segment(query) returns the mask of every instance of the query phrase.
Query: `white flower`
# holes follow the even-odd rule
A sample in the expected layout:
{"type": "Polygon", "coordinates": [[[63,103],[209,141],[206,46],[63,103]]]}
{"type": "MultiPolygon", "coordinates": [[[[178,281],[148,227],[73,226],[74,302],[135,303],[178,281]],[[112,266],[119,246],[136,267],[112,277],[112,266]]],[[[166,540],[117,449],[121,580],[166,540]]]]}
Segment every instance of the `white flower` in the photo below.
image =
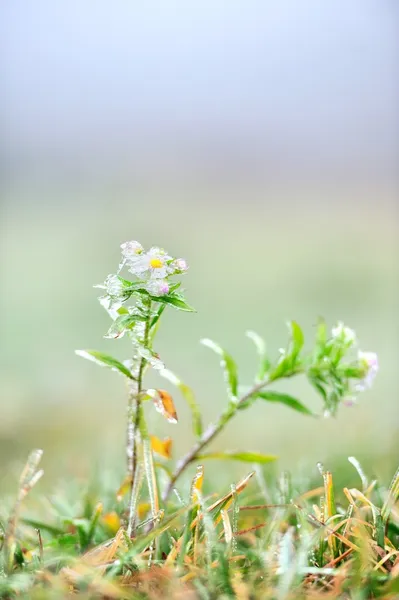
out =
{"type": "Polygon", "coordinates": [[[135,256],[133,260],[129,258],[129,270],[137,276],[144,277],[148,277],[156,279],[164,279],[169,275],[174,272],[173,268],[168,264],[172,259],[165,251],[157,247],[153,247],[147,252],[143,254],[135,256]]]}
{"type": "Polygon", "coordinates": [[[166,280],[160,279],[151,279],[148,283],[146,287],[148,292],[153,296],[162,296],[168,294],[169,290],[169,286],[166,280]]]}
{"type": "Polygon", "coordinates": [[[122,243],[120,247],[121,247],[122,254],[125,259],[128,259],[134,257],[143,253],[143,246],[137,241],[132,240],[134,241],[130,241],[122,243]]]}
{"type": "Polygon", "coordinates": [[[129,263],[134,260],[143,253],[143,246],[137,241],[136,240],[125,242],[121,244],[122,260],[120,264],[119,263],[118,274],[122,270],[126,263],[129,263]]]}
{"type": "Polygon", "coordinates": [[[378,357],[376,353],[372,352],[368,352],[358,351],[358,359],[361,367],[362,367],[366,370],[364,378],[357,383],[355,387],[356,391],[363,391],[370,388],[376,376],[379,369],[378,357]]]}
{"type": "Polygon", "coordinates": [[[336,326],[332,328],[332,336],[333,338],[342,342],[346,344],[353,345],[356,341],[356,333],[350,328],[345,326],[343,322],[338,322],[336,326]]]}
{"type": "Polygon", "coordinates": [[[174,272],[179,273],[183,273],[187,271],[188,270],[188,266],[186,261],[182,258],[176,258],[171,264],[171,266],[174,270],[174,272]]]}

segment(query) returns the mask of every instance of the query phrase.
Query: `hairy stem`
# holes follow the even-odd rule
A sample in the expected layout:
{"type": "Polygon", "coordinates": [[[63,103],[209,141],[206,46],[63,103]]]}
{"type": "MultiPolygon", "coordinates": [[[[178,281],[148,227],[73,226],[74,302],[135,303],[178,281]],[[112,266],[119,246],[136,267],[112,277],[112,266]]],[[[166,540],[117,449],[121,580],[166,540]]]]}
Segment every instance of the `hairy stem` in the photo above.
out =
{"type": "Polygon", "coordinates": [[[129,391],[127,413],[126,443],[127,474],[129,478],[133,481],[134,462],[133,458],[135,449],[134,438],[135,437],[134,432],[135,431],[134,424],[134,402],[138,395],[138,386],[136,380],[131,380],[129,383],[129,391]]]}
{"type": "MultiPolygon", "coordinates": [[[[131,477],[131,486],[133,486],[134,480],[137,473],[138,464],[137,455],[137,445],[140,428],[140,420],[142,413],[140,409],[141,405],[141,398],[140,396],[142,391],[143,377],[146,362],[145,358],[140,357],[137,373],[137,378],[131,382],[130,387],[128,406],[127,441],[127,451],[128,473],[131,477]]],[[[143,343],[144,347],[148,346],[149,335],[150,331],[151,311],[151,298],[144,300],[147,311],[147,316],[145,324],[143,343]]]]}
{"type": "Polygon", "coordinates": [[[187,468],[196,458],[199,453],[208,445],[233,417],[241,406],[253,395],[262,389],[270,383],[270,379],[267,378],[256,384],[240,398],[236,404],[229,406],[228,410],[221,415],[216,423],[209,425],[201,437],[191,449],[178,463],[175,471],[164,494],[163,500],[167,501],[178,479],[187,468]]]}

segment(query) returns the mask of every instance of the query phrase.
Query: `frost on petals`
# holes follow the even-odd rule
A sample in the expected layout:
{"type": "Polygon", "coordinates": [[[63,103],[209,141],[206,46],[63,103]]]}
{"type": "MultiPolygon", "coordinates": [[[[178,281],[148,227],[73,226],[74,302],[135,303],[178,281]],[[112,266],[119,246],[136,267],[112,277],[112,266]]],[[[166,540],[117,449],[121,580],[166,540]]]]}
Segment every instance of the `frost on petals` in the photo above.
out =
{"type": "Polygon", "coordinates": [[[188,266],[186,261],[182,258],[177,258],[172,262],[171,266],[173,269],[175,273],[179,273],[180,274],[184,273],[188,270],[188,266]]]}
{"type": "Polygon", "coordinates": [[[345,326],[343,322],[338,322],[336,326],[332,328],[332,336],[333,338],[342,342],[345,344],[351,345],[356,342],[356,333],[349,327],[345,326]]]}
{"type": "Polygon", "coordinates": [[[172,259],[165,251],[157,247],[153,247],[147,252],[137,256],[133,260],[129,258],[128,263],[129,269],[134,275],[142,277],[148,277],[154,279],[164,279],[174,272],[173,268],[169,264],[172,259]]]}
{"type": "Polygon", "coordinates": [[[121,244],[121,248],[122,254],[125,259],[128,259],[136,256],[143,253],[143,246],[137,241],[129,241],[121,244]]]}
{"type": "Polygon", "coordinates": [[[169,286],[166,280],[160,279],[153,279],[148,282],[146,288],[150,295],[157,297],[163,296],[168,294],[169,290],[169,286]]]}
{"type": "Polygon", "coordinates": [[[358,356],[360,367],[365,369],[365,374],[363,378],[356,385],[356,391],[360,392],[370,388],[371,387],[379,369],[378,357],[376,353],[372,352],[367,352],[359,351],[358,356]]]}
{"type": "Polygon", "coordinates": [[[107,292],[108,296],[119,296],[122,294],[123,290],[123,286],[121,281],[117,275],[108,275],[105,281],[105,285],[107,292]]]}

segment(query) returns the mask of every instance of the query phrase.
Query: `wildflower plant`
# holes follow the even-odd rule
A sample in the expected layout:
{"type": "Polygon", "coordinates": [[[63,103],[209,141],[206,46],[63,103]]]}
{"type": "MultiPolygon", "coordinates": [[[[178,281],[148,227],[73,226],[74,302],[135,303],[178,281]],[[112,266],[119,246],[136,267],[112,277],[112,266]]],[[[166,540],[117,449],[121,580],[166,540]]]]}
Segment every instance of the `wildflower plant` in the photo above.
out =
{"type": "Polygon", "coordinates": [[[268,353],[264,340],[252,330],[246,334],[257,350],[258,361],[252,381],[242,386],[236,362],[219,344],[207,338],[201,342],[218,355],[226,382],[227,400],[219,418],[203,429],[200,409],[190,388],[166,367],[156,351],[155,336],[167,308],[193,312],[182,291],[180,278],[188,269],[185,259],[175,258],[157,246],[147,251],[136,241],[122,243],[120,266],[99,286],[103,291],[100,301],[112,320],[105,337],[109,339],[129,338],[132,346],[125,362],[95,350],[79,350],[77,354],[120,373],[127,381],[128,397],[126,451],[128,475],[115,495],[117,483],[101,472],[101,487],[89,485],[85,493],[76,485],[74,495],[54,494],[43,503],[42,516],[22,516],[22,506],[44,473],[39,467],[42,450],[32,452],[21,475],[15,500],[7,515],[0,501],[0,598],[31,597],[48,599],[68,597],[73,593],[81,598],[235,598],[365,598],[396,598],[399,591],[399,469],[388,488],[371,478],[355,457],[347,458],[356,471],[358,487],[345,487],[338,496],[332,473],[318,462],[317,480],[306,480],[306,486],[284,473],[275,481],[259,467],[277,457],[244,449],[215,452],[207,447],[239,412],[250,409],[254,402],[274,402],[311,417],[335,415],[341,404],[353,403],[358,395],[371,386],[378,370],[377,354],[359,350],[355,332],[339,321],[330,332],[323,320],[318,321],[313,345],[306,350],[304,335],[297,322],[289,321],[289,343],[274,357],[268,353]],[[170,424],[177,424],[178,416],[172,396],[161,387],[147,389],[144,376],[151,368],[178,389],[190,407],[195,442],[174,468],[170,466],[172,439],[158,439],[148,430],[144,409],[147,404],[160,412],[170,424]],[[208,459],[241,461],[256,466],[229,489],[206,498],[203,488],[205,473],[203,462],[208,459]],[[318,394],[322,404],[316,415],[297,397],[275,390],[277,381],[299,376],[306,377],[318,394]],[[191,464],[197,468],[185,495],[176,489],[181,477],[191,464]],[[245,490],[257,480],[258,486],[244,502],[245,490]]]}
{"type": "MultiPolygon", "coordinates": [[[[95,287],[103,289],[104,293],[99,300],[113,321],[104,337],[117,340],[125,335],[130,338],[132,349],[130,358],[122,362],[108,355],[92,350],[78,350],[77,354],[119,372],[127,378],[129,394],[127,417],[126,451],[127,457],[127,479],[134,490],[138,484],[143,464],[149,478],[154,482],[155,476],[152,455],[154,449],[169,457],[164,445],[147,431],[143,406],[146,401],[152,401],[155,408],[171,423],[177,423],[176,409],[171,395],[163,389],[147,389],[144,384],[145,372],[151,368],[180,388],[191,409],[195,442],[190,450],[178,463],[162,493],[164,502],[168,499],[179,478],[190,464],[209,458],[232,459],[255,463],[264,463],[276,459],[274,455],[265,455],[250,451],[206,452],[208,445],[237,413],[248,408],[257,400],[280,403],[303,414],[315,416],[309,408],[296,397],[271,389],[277,381],[304,374],[322,399],[322,415],[335,415],[341,403],[353,403],[358,393],[370,387],[378,369],[377,355],[369,352],[354,352],[357,344],[355,332],[340,322],[329,332],[323,319],[318,322],[313,350],[304,351],[304,334],[296,321],[289,322],[289,341],[287,347],[280,350],[277,360],[272,360],[267,351],[265,341],[255,332],[247,332],[247,336],[255,344],[259,359],[257,371],[252,383],[247,386],[240,385],[237,366],[234,360],[221,346],[209,339],[203,339],[201,343],[218,354],[224,373],[228,397],[227,405],[217,421],[203,430],[200,411],[190,388],[168,369],[154,348],[155,335],[166,307],[188,312],[195,310],[186,302],[179,277],[187,272],[188,266],[184,259],[173,257],[160,247],[153,247],[146,251],[138,241],[129,241],[121,245],[121,259],[117,272],[108,276],[103,284],[95,287]],[[129,280],[120,274],[129,272],[129,280]]],[[[161,508],[158,499],[153,514],[155,520],[161,508]]]]}
{"type": "Polygon", "coordinates": [[[121,244],[122,257],[117,273],[108,275],[104,284],[96,286],[106,292],[98,299],[113,321],[105,336],[109,339],[117,339],[127,335],[132,343],[132,356],[122,363],[111,357],[95,351],[77,351],[77,354],[118,371],[128,379],[129,397],[127,420],[127,435],[126,448],[128,468],[128,474],[133,482],[133,475],[137,467],[138,439],[147,436],[142,407],[142,402],[152,397],[156,408],[166,416],[170,422],[175,422],[174,409],[168,409],[169,396],[161,390],[144,390],[143,385],[143,377],[148,368],[159,370],[164,369],[164,364],[153,348],[154,337],[162,314],[168,305],[180,310],[193,312],[179,289],[181,284],[174,277],[184,274],[188,268],[184,259],[171,257],[162,248],[154,247],[145,252],[141,244],[135,240],[121,244]],[[123,278],[120,274],[124,269],[134,276],[133,280],[123,278]]]}

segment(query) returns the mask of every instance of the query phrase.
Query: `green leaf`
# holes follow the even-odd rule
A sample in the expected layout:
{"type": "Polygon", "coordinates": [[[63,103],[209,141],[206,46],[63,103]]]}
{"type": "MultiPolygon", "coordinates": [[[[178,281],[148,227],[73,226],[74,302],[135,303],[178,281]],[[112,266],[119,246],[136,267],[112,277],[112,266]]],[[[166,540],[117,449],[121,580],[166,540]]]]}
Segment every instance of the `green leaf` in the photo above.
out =
{"type": "Polygon", "coordinates": [[[212,350],[221,357],[221,365],[224,371],[225,380],[227,384],[230,398],[233,403],[237,403],[238,381],[238,376],[236,363],[230,355],[219,345],[213,341],[207,338],[201,340],[201,343],[212,350]]]}
{"type": "Polygon", "coordinates": [[[129,369],[124,365],[116,359],[110,356],[94,350],[76,350],[75,352],[77,355],[96,363],[101,366],[105,366],[115,371],[118,371],[127,377],[133,380],[133,377],[129,369]]]}
{"type": "Polygon", "coordinates": [[[271,382],[280,378],[294,374],[298,361],[299,354],[304,344],[304,337],[301,327],[294,321],[290,321],[288,325],[291,335],[288,349],[283,353],[274,369],[269,376],[271,382]]]}
{"type": "Polygon", "coordinates": [[[324,386],[323,385],[324,382],[321,381],[320,378],[309,376],[308,379],[311,384],[317,391],[322,397],[325,402],[327,399],[327,392],[324,386]]]}
{"type": "Polygon", "coordinates": [[[257,380],[262,381],[265,377],[270,368],[271,364],[266,354],[266,346],[265,342],[262,337],[253,331],[247,331],[246,334],[248,338],[252,340],[255,345],[260,361],[259,369],[257,375],[257,380]]]}
{"type": "Polygon", "coordinates": [[[159,371],[160,375],[169,381],[178,388],[186,401],[191,411],[192,415],[192,422],[194,434],[199,438],[202,434],[202,423],[200,410],[199,406],[196,401],[194,394],[191,388],[184,383],[171,371],[167,369],[163,369],[159,371]]]}
{"type": "Polygon", "coordinates": [[[281,403],[297,411],[310,416],[316,416],[309,409],[298,400],[288,394],[265,390],[257,393],[256,396],[262,399],[270,402],[274,402],[281,403]]]}
{"type": "Polygon", "coordinates": [[[304,336],[301,328],[297,322],[292,321],[288,323],[291,333],[291,354],[294,359],[298,356],[304,345],[304,336]]]}
{"type": "Polygon", "coordinates": [[[140,280],[134,281],[127,280],[118,275],[117,276],[117,277],[123,288],[122,292],[127,292],[125,293],[131,292],[135,292],[140,289],[142,289],[144,285],[145,287],[146,282],[144,280],[140,280]]]}
{"type": "Polygon", "coordinates": [[[40,529],[41,531],[45,531],[55,537],[63,534],[63,529],[59,527],[52,525],[42,521],[28,518],[23,518],[21,521],[25,524],[36,529],[40,529]]]}
{"type": "MultiPolygon", "coordinates": [[[[105,297],[113,298],[117,298],[119,302],[125,302],[131,297],[133,293],[139,291],[145,284],[145,282],[141,280],[135,281],[126,280],[118,275],[115,276],[121,285],[120,291],[116,294],[109,294],[105,297]]],[[[96,285],[93,287],[107,290],[108,288],[107,283],[107,279],[104,284],[96,285]]]]}
{"type": "Polygon", "coordinates": [[[388,520],[389,516],[392,509],[399,498],[399,467],[391,482],[386,499],[383,506],[381,510],[381,515],[384,525],[388,520]]]}
{"type": "Polygon", "coordinates": [[[348,456],[348,461],[352,464],[358,473],[360,478],[362,482],[362,490],[364,493],[367,489],[369,484],[368,481],[367,477],[359,461],[354,456],[350,456],[349,458],[348,456]]]}
{"type": "MultiPolygon", "coordinates": [[[[335,501],[335,496],[332,473],[328,471],[323,472],[324,490],[324,502],[325,522],[333,518],[337,513],[335,501]]],[[[338,546],[337,539],[335,535],[328,535],[328,542],[331,549],[334,557],[338,556],[338,546]]]]}
{"type": "Polygon", "coordinates": [[[191,505],[188,506],[184,506],[173,513],[151,529],[149,533],[144,533],[141,535],[137,535],[132,541],[132,546],[128,553],[121,555],[121,561],[126,564],[131,564],[132,557],[135,557],[151,544],[152,541],[158,537],[164,532],[168,530],[171,526],[191,509],[191,505]]]}
{"type": "Polygon", "coordinates": [[[127,280],[118,275],[117,276],[117,277],[122,286],[127,289],[129,288],[133,288],[142,286],[144,282],[142,281],[138,281],[132,282],[134,281],[127,280]]]}
{"type": "Polygon", "coordinates": [[[319,318],[317,326],[316,335],[315,359],[319,359],[324,353],[328,337],[327,326],[323,318],[319,318]]]}
{"type": "Polygon", "coordinates": [[[181,282],[175,282],[169,286],[169,295],[176,291],[181,286],[181,282]]]}
{"type": "Polygon", "coordinates": [[[161,304],[156,311],[152,315],[151,321],[150,322],[151,338],[153,339],[159,327],[160,319],[160,318],[166,307],[166,304],[161,304]]]}
{"type": "Polygon", "coordinates": [[[123,335],[126,331],[132,329],[135,324],[140,321],[142,322],[146,320],[146,317],[138,314],[122,314],[115,320],[104,337],[114,339],[124,336],[123,335]]]}
{"type": "Polygon", "coordinates": [[[136,282],[129,282],[126,280],[122,280],[122,284],[125,281],[124,285],[128,283],[131,284],[128,289],[126,286],[126,292],[137,293],[149,297],[153,301],[158,303],[169,304],[177,309],[189,312],[196,312],[195,309],[188,304],[182,294],[175,293],[175,290],[181,286],[180,282],[171,285],[168,295],[162,296],[154,296],[150,295],[143,285],[145,282],[140,281],[136,282]]]}
{"type": "Polygon", "coordinates": [[[209,459],[231,460],[235,460],[243,462],[254,463],[258,463],[263,464],[275,461],[278,457],[274,455],[267,455],[255,452],[237,451],[227,451],[223,452],[219,452],[207,453],[196,456],[196,460],[209,459]]]}
{"type": "Polygon", "coordinates": [[[175,308],[183,311],[190,312],[196,312],[194,308],[187,304],[183,296],[179,294],[172,294],[174,293],[165,296],[155,297],[151,296],[151,299],[156,302],[162,303],[169,304],[175,308]]]}

